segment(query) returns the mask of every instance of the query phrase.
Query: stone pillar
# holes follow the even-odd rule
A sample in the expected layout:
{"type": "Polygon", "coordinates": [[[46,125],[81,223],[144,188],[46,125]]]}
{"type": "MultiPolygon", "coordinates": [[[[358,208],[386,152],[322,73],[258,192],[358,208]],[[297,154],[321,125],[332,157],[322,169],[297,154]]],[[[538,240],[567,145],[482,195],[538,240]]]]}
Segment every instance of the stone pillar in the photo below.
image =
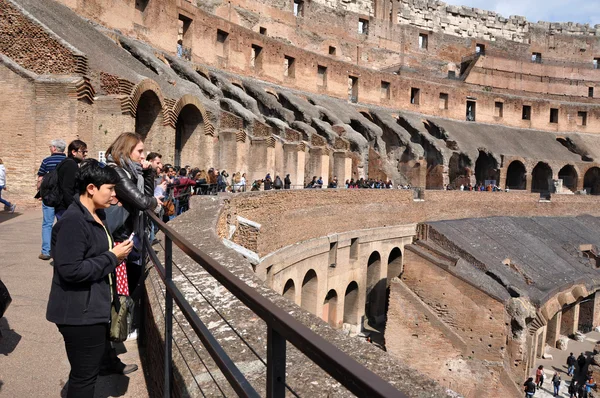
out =
{"type": "Polygon", "coordinates": [[[314,147],[309,150],[310,158],[306,166],[307,179],[309,182],[312,178],[314,176],[323,178],[324,187],[326,187],[328,183],[329,169],[329,154],[326,148],[322,147],[314,147]]]}
{"type": "Polygon", "coordinates": [[[237,171],[237,144],[237,131],[233,130],[224,130],[219,133],[219,142],[218,161],[216,167],[222,170],[226,170],[231,175],[237,171]]]}
{"type": "Polygon", "coordinates": [[[526,173],[525,178],[526,176],[526,190],[530,192],[531,192],[532,188],[532,174],[530,173],[526,173]]]}
{"type": "Polygon", "coordinates": [[[578,330],[579,314],[579,303],[575,303],[570,307],[562,311],[561,334],[567,336],[574,334],[578,330]]]}
{"type": "Polygon", "coordinates": [[[301,188],[304,184],[304,180],[305,154],[303,145],[292,143],[285,143],[283,146],[283,150],[284,174],[282,178],[287,174],[290,174],[290,178],[292,182],[292,185],[296,185],[299,187],[291,187],[294,188],[301,188]]]}
{"type": "Polygon", "coordinates": [[[352,158],[348,157],[346,151],[337,151],[333,153],[333,175],[338,177],[338,187],[342,187],[346,180],[352,179],[352,158]]]}
{"type": "Polygon", "coordinates": [[[551,320],[550,319],[547,325],[546,338],[546,344],[556,349],[556,344],[559,338],[560,334],[562,316],[562,312],[558,311],[551,320]]]}
{"type": "Polygon", "coordinates": [[[252,138],[248,163],[248,179],[247,183],[249,187],[254,180],[263,179],[269,171],[268,162],[268,144],[266,138],[252,138]]]}

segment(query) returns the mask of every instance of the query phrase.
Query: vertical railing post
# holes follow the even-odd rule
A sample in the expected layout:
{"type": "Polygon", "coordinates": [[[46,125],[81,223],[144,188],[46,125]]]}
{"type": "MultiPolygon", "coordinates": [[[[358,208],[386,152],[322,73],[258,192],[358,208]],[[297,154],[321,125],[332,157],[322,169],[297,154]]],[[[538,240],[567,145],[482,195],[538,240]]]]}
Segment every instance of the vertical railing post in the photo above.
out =
{"type": "Polygon", "coordinates": [[[172,240],[165,234],[165,285],[166,289],[165,300],[165,344],[164,367],[164,398],[171,398],[172,384],[172,333],[173,299],[168,288],[172,281],[172,240]]]}
{"type": "Polygon", "coordinates": [[[276,331],[272,327],[268,327],[267,346],[267,398],[281,398],[285,397],[285,385],[286,363],[286,340],[276,331]]]}

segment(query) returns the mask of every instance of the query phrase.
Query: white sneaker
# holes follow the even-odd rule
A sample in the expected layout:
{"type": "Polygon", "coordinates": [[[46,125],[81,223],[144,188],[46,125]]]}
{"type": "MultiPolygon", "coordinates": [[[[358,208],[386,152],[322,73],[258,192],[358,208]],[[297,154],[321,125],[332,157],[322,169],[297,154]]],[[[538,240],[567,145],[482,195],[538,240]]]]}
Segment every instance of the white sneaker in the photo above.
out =
{"type": "Polygon", "coordinates": [[[127,338],[126,341],[133,341],[138,339],[138,331],[136,328],[129,333],[127,338]]]}
{"type": "Polygon", "coordinates": [[[10,207],[10,208],[9,212],[11,213],[15,213],[14,212],[16,208],[16,204],[12,204],[10,207]]]}

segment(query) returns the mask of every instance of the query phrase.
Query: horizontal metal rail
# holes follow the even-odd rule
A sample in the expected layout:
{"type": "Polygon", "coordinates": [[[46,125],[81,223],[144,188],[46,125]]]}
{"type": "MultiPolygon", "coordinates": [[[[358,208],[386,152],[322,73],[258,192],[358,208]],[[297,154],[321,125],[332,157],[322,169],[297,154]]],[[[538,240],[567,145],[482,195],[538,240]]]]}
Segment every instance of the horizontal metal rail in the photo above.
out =
{"type": "MultiPolygon", "coordinates": [[[[243,303],[267,324],[267,397],[283,397],[285,378],[285,341],[289,342],[316,364],[356,396],[373,398],[382,397],[392,397],[405,398],[406,396],[380,377],[357,362],[352,358],[318,335],[241,280],[212,258],[195,247],[178,233],[166,225],[151,212],[147,211],[147,215],[164,234],[167,245],[173,242],[188,256],[201,266],[232,294],[243,303]]],[[[210,333],[170,278],[167,267],[171,267],[170,250],[165,247],[165,270],[161,265],[152,249],[147,250],[167,289],[194,330],[198,335],[217,364],[221,369],[236,392],[242,396],[249,396],[248,382],[233,369],[235,365],[222,349],[217,347],[219,343],[209,337],[210,333]]],[[[146,248],[152,247],[146,242],[146,248]]]]}

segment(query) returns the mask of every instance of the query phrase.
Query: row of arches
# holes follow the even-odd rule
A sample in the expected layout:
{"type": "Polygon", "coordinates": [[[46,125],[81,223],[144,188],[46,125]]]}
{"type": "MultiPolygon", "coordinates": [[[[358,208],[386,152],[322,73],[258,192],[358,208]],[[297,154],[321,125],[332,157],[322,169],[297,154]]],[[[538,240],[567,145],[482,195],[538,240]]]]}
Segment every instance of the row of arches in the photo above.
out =
{"type": "MultiPolygon", "coordinates": [[[[546,192],[550,190],[549,182],[553,179],[553,170],[546,162],[538,162],[531,172],[531,192],[546,192]]],[[[514,160],[509,165],[507,169],[506,184],[505,188],[520,190],[527,190],[526,168],[520,160],[514,160]]],[[[595,195],[600,194],[600,168],[594,166],[587,169],[584,175],[583,184],[583,188],[590,194],[595,195]]],[[[558,173],[558,178],[563,180],[563,187],[567,188],[572,191],[578,190],[578,181],[579,177],[576,168],[569,164],[562,167],[558,173]]]]}
{"type": "MultiPolygon", "coordinates": [[[[299,303],[303,309],[317,315],[334,327],[339,328],[344,323],[355,325],[359,322],[359,306],[360,300],[358,282],[352,281],[346,286],[343,297],[343,302],[336,289],[330,289],[319,307],[319,280],[315,269],[309,269],[304,275],[300,289],[299,303]]],[[[365,308],[364,312],[370,324],[374,324],[386,314],[389,281],[393,278],[400,276],[402,269],[402,253],[399,247],[394,247],[388,257],[387,276],[381,277],[382,258],[378,251],[373,251],[370,255],[367,262],[367,269],[365,295],[365,308]]],[[[297,294],[295,282],[291,278],[286,281],[281,295],[296,303],[297,294]]]]}
{"type": "Polygon", "coordinates": [[[147,89],[140,95],[135,108],[135,132],[142,136],[148,148],[159,149],[166,154],[173,155],[174,165],[195,164],[203,164],[202,158],[206,156],[202,152],[202,138],[204,134],[205,119],[202,111],[196,103],[187,103],[183,100],[183,105],[176,114],[174,142],[162,129],[166,125],[165,121],[163,101],[157,91],[153,89],[147,89]],[[174,145],[172,149],[167,149],[174,145]]]}

